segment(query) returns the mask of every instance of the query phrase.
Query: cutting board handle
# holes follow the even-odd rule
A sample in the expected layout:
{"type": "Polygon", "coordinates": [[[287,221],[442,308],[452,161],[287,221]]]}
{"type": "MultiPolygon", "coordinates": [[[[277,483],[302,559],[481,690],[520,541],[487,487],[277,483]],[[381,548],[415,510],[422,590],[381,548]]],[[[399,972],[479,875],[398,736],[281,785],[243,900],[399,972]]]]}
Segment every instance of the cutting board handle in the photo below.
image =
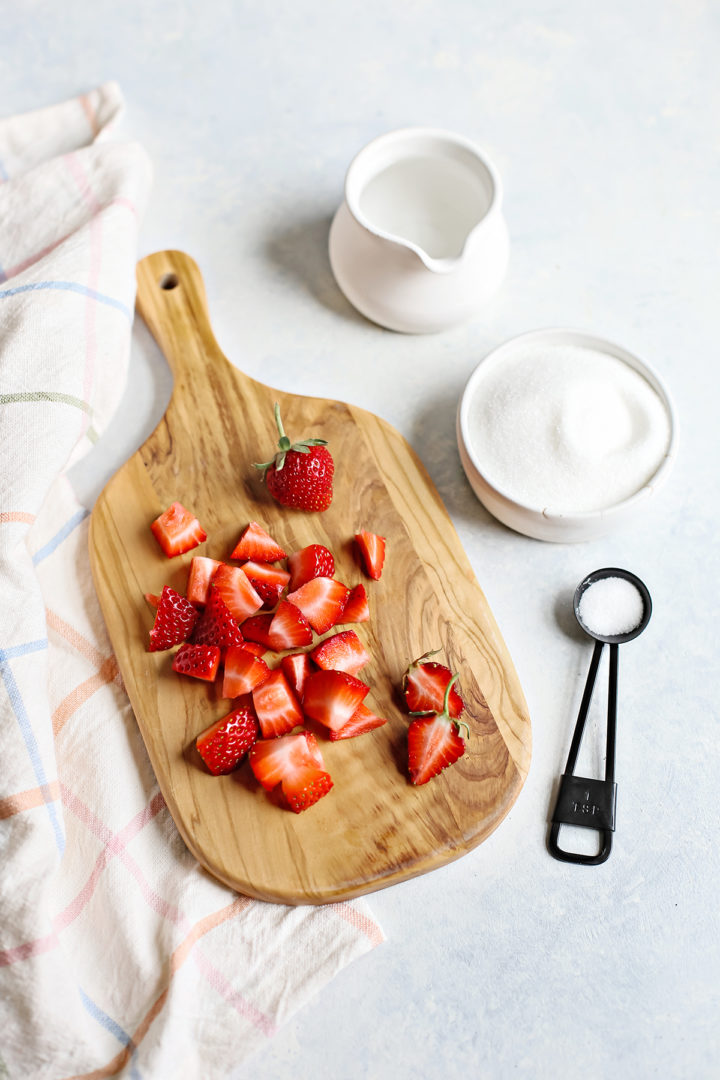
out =
{"type": "Polygon", "coordinates": [[[173,373],[176,385],[189,377],[203,373],[208,362],[224,366],[228,363],[216,342],[211,326],[204,283],[199,268],[193,259],[182,251],[166,250],[146,256],[137,264],[137,284],[136,307],[161,349],[173,373]]]}

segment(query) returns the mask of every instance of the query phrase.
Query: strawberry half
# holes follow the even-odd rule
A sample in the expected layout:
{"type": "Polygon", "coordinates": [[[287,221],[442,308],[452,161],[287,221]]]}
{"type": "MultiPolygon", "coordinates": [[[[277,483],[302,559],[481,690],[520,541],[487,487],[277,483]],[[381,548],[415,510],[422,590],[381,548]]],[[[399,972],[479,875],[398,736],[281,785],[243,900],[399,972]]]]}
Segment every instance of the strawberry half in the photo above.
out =
{"type": "Polygon", "coordinates": [[[220,661],[221,651],[218,646],[208,645],[183,644],[175,655],[172,666],[177,673],[182,674],[210,682],[215,680],[220,661]]]}
{"type": "Polygon", "coordinates": [[[169,586],[164,586],[158,602],[154,623],[150,633],[149,651],[162,651],[187,640],[192,632],[198,617],[198,611],[188,600],[169,586]]]}
{"type": "Polygon", "coordinates": [[[334,741],[359,736],[384,725],[388,721],[379,717],[361,703],[350,719],[339,729],[330,731],[330,740],[334,741]]]}
{"type": "Polygon", "coordinates": [[[311,644],[313,640],[313,634],[310,624],[302,613],[295,605],[285,600],[280,602],[269,626],[268,637],[273,651],[278,652],[311,644]]]}
{"type": "Polygon", "coordinates": [[[368,599],[364,585],[358,584],[352,588],[348,597],[342,616],[342,623],[358,623],[368,621],[370,616],[368,599]]]}
{"type": "Polygon", "coordinates": [[[212,585],[206,605],[195,626],[192,637],[192,643],[197,644],[216,645],[222,649],[232,646],[240,645],[243,641],[243,636],[238,624],[228,609],[220,593],[212,585]]]}
{"type": "Polygon", "coordinates": [[[173,502],[150,526],[152,532],[166,556],[173,557],[192,549],[208,538],[197,518],[179,502],[173,502]]]}
{"type": "Polygon", "coordinates": [[[254,707],[260,724],[263,738],[272,738],[289,733],[295,727],[302,724],[304,719],[303,712],[281,668],[275,668],[264,682],[254,689],[252,694],[254,707]]]}
{"type": "Polygon", "coordinates": [[[334,471],[334,462],[324,439],[308,439],[293,443],[285,434],[280,416],[279,405],[275,403],[274,414],[279,437],[278,451],[271,461],[254,466],[263,471],[269,493],[282,505],[307,511],[324,511],[330,506],[333,494],[332,484],[334,471]]]}
{"type": "Polygon", "coordinates": [[[204,605],[207,601],[211,581],[215,572],[221,564],[216,560],[207,557],[195,556],[191,561],[186,592],[186,596],[191,602],[204,605]]]}
{"type": "MultiPolygon", "coordinates": [[[[426,653],[409,665],[403,679],[403,689],[408,708],[412,712],[439,712],[443,710],[446,688],[453,678],[450,668],[428,659],[441,651],[434,650],[426,653]]],[[[464,709],[464,703],[459,692],[453,686],[448,703],[449,716],[458,718],[464,709]]]]}
{"type": "Polygon", "coordinates": [[[315,669],[307,652],[295,652],[282,657],[280,661],[280,665],[285,674],[289,684],[301,703],[303,699],[305,681],[310,673],[315,669]]]}
{"type": "Polygon", "coordinates": [[[249,701],[205,729],[196,739],[196,748],[212,775],[224,775],[234,770],[257,740],[259,735],[258,723],[251,702],[249,701]]]}
{"type": "Polygon", "coordinates": [[[290,573],[284,569],[255,561],[248,561],[240,567],[246,575],[266,607],[275,607],[283,590],[290,580],[290,573]]]}
{"type": "Polygon", "coordinates": [[[319,634],[325,633],[341,619],[350,590],[345,585],[333,578],[317,577],[307,582],[298,589],[288,594],[286,599],[300,609],[313,629],[319,634]]]}
{"type": "Polygon", "coordinates": [[[238,622],[242,622],[261,608],[263,602],[240,567],[234,567],[221,563],[214,575],[212,583],[232,615],[238,622]]]}
{"type": "Polygon", "coordinates": [[[347,672],[354,676],[372,658],[356,634],[354,630],[346,630],[335,634],[327,638],[316,647],[310,654],[315,663],[322,669],[333,669],[347,672]]]}
{"type": "Polygon", "coordinates": [[[362,559],[365,570],[370,578],[377,580],[381,577],[385,556],[386,541],[384,537],[362,529],[355,537],[362,559]]]}
{"type": "Polygon", "coordinates": [[[271,563],[286,558],[286,553],[280,546],[257,522],[251,521],[243,531],[230,557],[239,560],[248,560],[265,563],[271,563]]]}
{"type": "Polygon", "coordinates": [[[296,552],[288,557],[288,567],[290,574],[289,590],[293,591],[312,579],[318,577],[333,577],[335,572],[335,563],[333,555],[328,548],[318,544],[311,544],[296,552]]]}
{"type": "Polygon", "coordinates": [[[408,765],[410,780],[413,785],[424,784],[437,775],[444,769],[458,760],[465,753],[465,742],[460,733],[460,726],[465,727],[469,734],[469,728],[464,722],[452,717],[448,711],[453,685],[458,676],[454,675],[446,688],[441,712],[432,712],[423,714],[411,722],[408,731],[408,765]]]}
{"type": "Polygon", "coordinates": [[[305,682],[303,700],[303,710],[308,717],[317,721],[333,731],[342,728],[351,718],[369,691],[369,687],[355,676],[336,670],[319,670],[309,675],[305,682]]]}
{"type": "Polygon", "coordinates": [[[223,698],[234,698],[251,692],[269,677],[270,670],[264,660],[249,651],[243,646],[233,646],[227,649],[224,660],[222,694],[223,698]]]}
{"type": "Polygon", "coordinates": [[[305,732],[256,742],[249,752],[249,762],[255,777],[266,790],[271,790],[281,783],[283,793],[291,809],[298,813],[310,807],[331,790],[333,783],[329,774],[324,769],[323,761],[313,733],[305,732]]]}

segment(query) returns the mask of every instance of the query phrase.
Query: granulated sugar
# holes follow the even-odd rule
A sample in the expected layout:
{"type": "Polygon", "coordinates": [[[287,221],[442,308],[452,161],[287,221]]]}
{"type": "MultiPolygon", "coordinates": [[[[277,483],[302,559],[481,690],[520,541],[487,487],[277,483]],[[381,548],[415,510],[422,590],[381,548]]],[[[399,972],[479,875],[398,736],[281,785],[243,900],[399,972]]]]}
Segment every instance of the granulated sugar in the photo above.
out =
{"type": "Polygon", "coordinates": [[[556,346],[532,345],[489,361],[476,386],[469,419],[472,447],[487,481],[515,501],[532,508],[562,514],[605,509],[634,494],[651,479],[668,451],[671,432],[669,415],[659,395],[642,375],[614,356],[583,346],[566,345],[556,346]]]}
{"type": "Polygon", "coordinates": [[[628,633],[640,624],[644,614],[644,604],[642,596],[634,584],[626,579],[619,577],[608,577],[592,582],[582,594],[578,607],[578,611],[581,621],[588,630],[603,637],[619,635],[628,633]]]}

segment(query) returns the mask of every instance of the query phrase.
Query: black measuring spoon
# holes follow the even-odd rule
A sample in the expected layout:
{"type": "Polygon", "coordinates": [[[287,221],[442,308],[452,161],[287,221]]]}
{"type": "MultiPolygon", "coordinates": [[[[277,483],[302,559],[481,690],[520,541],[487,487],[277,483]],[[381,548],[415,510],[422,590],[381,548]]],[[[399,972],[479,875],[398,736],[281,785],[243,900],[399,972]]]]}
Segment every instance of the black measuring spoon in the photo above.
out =
{"type": "Polygon", "coordinates": [[[575,615],[582,629],[596,641],[565,770],[562,776],[548,841],[548,848],[552,856],[559,860],[597,866],[610,856],[615,820],[617,786],[614,779],[617,710],[618,646],[639,636],[647,626],[652,612],[652,601],[647,587],[636,575],[619,568],[602,568],[586,576],[576,588],[573,603],[575,615]],[[606,578],[620,578],[632,584],[639,591],[644,610],[637,624],[624,633],[602,634],[585,625],[580,613],[581,600],[589,587],[606,578]],[[574,776],[574,771],[602,652],[606,643],[610,646],[605,778],[601,780],[574,776]],[[567,851],[558,845],[559,830],[562,824],[595,829],[601,834],[601,848],[595,855],[567,851]]]}

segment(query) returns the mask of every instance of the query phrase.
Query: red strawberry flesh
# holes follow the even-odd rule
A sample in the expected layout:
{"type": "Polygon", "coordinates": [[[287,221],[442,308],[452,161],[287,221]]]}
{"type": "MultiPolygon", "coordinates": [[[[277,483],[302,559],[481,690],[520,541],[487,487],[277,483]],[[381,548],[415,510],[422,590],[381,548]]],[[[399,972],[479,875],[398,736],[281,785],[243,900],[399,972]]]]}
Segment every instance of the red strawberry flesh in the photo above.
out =
{"type": "Polygon", "coordinates": [[[265,563],[271,563],[286,558],[286,553],[280,545],[255,521],[251,521],[243,531],[230,557],[239,560],[250,560],[265,563]]]}
{"type": "Polygon", "coordinates": [[[285,674],[289,684],[295,693],[299,701],[302,702],[305,682],[308,676],[315,668],[307,652],[297,652],[283,656],[280,662],[281,667],[285,674]]]}
{"type": "Polygon", "coordinates": [[[253,702],[264,738],[272,738],[289,733],[295,727],[302,724],[304,719],[303,712],[280,667],[272,670],[266,680],[253,690],[253,702]]]}
{"type": "Polygon", "coordinates": [[[240,567],[232,567],[226,564],[221,564],[216,571],[212,580],[213,585],[220,595],[232,615],[238,622],[242,622],[260,609],[263,602],[240,567]]]}
{"type": "Polygon", "coordinates": [[[154,623],[150,633],[150,642],[147,651],[163,651],[183,642],[190,637],[198,617],[198,611],[188,600],[169,586],[164,586],[158,602],[154,623]]]}
{"type": "MultiPolygon", "coordinates": [[[[413,712],[439,712],[443,710],[445,691],[453,676],[449,668],[441,664],[427,659],[436,652],[431,652],[425,654],[410,665],[404,677],[403,687],[408,709],[413,712]]],[[[459,718],[464,708],[464,703],[458,690],[453,685],[448,702],[448,711],[453,718],[459,718]]]]}
{"type": "Polygon", "coordinates": [[[207,767],[214,775],[226,774],[237,768],[248,751],[257,740],[259,733],[258,722],[251,704],[249,701],[211,725],[196,738],[196,747],[207,767]]]}
{"type": "Polygon", "coordinates": [[[334,741],[359,736],[384,725],[388,721],[379,717],[361,703],[353,715],[341,728],[330,731],[330,740],[334,741]]]}
{"type": "Polygon", "coordinates": [[[244,621],[241,628],[246,642],[256,643],[261,646],[265,652],[273,648],[269,635],[269,630],[274,616],[270,613],[264,613],[252,616],[244,621]]]}
{"type": "Polygon", "coordinates": [[[332,578],[335,573],[335,563],[333,555],[328,548],[318,544],[311,544],[296,552],[288,557],[288,567],[290,574],[289,590],[294,591],[307,582],[317,577],[325,577],[332,578]]]}
{"type": "Polygon", "coordinates": [[[329,774],[324,770],[322,758],[312,733],[304,732],[256,742],[249,752],[250,766],[256,778],[266,790],[273,790],[279,783],[291,809],[298,813],[314,804],[332,788],[332,781],[329,774]]]}
{"type": "Polygon", "coordinates": [[[175,655],[172,666],[174,671],[206,681],[214,681],[220,663],[221,651],[219,647],[210,645],[183,644],[175,655]]]}
{"type": "Polygon", "coordinates": [[[465,753],[465,743],[458,731],[456,724],[447,716],[441,714],[414,719],[408,730],[408,765],[411,782],[415,785],[424,784],[456,761],[465,753]]]}
{"type": "Polygon", "coordinates": [[[367,594],[363,584],[358,584],[351,589],[342,616],[342,621],[344,624],[351,623],[361,623],[369,620],[370,615],[367,594]]]}
{"type": "Polygon", "coordinates": [[[244,639],[238,624],[228,609],[221,595],[215,588],[211,587],[210,592],[206,606],[195,627],[192,637],[193,643],[197,644],[216,645],[222,649],[232,646],[240,645],[244,639]]]}
{"type": "Polygon", "coordinates": [[[243,564],[241,568],[262,600],[265,606],[272,607],[276,605],[283,590],[287,586],[290,579],[290,573],[284,569],[255,561],[249,561],[243,564]]]}
{"type": "Polygon", "coordinates": [[[362,529],[355,537],[365,569],[370,578],[377,580],[381,577],[385,557],[386,539],[374,533],[362,529]]]}
{"type": "Polygon", "coordinates": [[[312,651],[311,656],[314,661],[320,668],[340,670],[355,675],[371,658],[369,653],[353,630],[342,631],[327,638],[312,651]]]}
{"type": "Polygon", "coordinates": [[[325,633],[341,619],[350,590],[345,585],[333,578],[317,577],[307,582],[298,589],[289,593],[286,599],[297,606],[318,635],[325,633]]]}
{"type": "Polygon", "coordinates": [[[268,633],[268,638],[274,651],[278,652],[311,644],[313,640],[313,634],[310,625],[305,617],[297,607],[287,601],[281,601],[272,619],[268,633]]]}
{"type": "Polygon", "coordinates": [[[210,585],[213,575],[220,565],[220,561],[202,556],[194,556],[191,561],[186,592],[187,597],[192,603],[203,604],[207,602],[210,585]]]}
{"type": "Polygon", "coordinates": [[[223,675],[222,694],[223,698],[233,698],[250,693],[270,676],[270,670],[264,660],[249,651],[243,646],[232,646],[225,652],[223,675]]]}
{"type": "Polygon", "coordinates": [[[303,709],[306,715],[327,727],[332,731],[341,729],[351,718],[369,691],[369,687],[356,677],[340,671],[330,670],[319,670],[308,676],[304,686],[303,709]]]}
{"type": "Polygon", "coordinates": [[[158,543],[166,556],[173,557],[186,552],[197,546],[208,537],[197,518],[179,502],[174,502],[152,522],[150,528],[158,543]]]}

